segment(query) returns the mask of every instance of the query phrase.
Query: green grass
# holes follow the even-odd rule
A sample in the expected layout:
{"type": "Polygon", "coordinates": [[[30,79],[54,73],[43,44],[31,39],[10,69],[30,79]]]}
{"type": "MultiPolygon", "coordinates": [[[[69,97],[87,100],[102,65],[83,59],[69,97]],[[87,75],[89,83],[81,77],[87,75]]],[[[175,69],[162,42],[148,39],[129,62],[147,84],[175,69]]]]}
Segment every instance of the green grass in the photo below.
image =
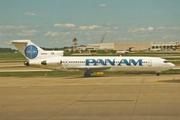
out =
{"type": "Polygon", "coordinates": [[[169,61],[172,63],[176,65],[179,65],[180,63],[180,61],[169,61]]]}
{"type": "Polygon", "coordinates": [[[125,56],[144,56],[153,57],[157,57],[170,56],[180,56],[180,53],[130,53],[126,55],[122,55],[125,56]]]}
{"type": "Polygon", "coordinates": [[[26,58],[20,53],[4,53],[0,54],[0,60],[26,60],[26,58]]]}
{"type": "MultiPolygon", "coordinates": [[[[79,76],[83,76],[84,74],[84,72],[82,71],[76,71],[72,72],[66,71],[41,71],[37,72],[37,71],[35,72],[0,72],[0,77],[18,77],[16,76],[25,77],[41,76],[74,76],[72,75],[79,76]]],[[[154,75],[157,73],[153,72],[143,72],[127,71],[129,72],[125,71],[120,71],[116,72],[104,72],[104,76],[119,75],[133,75],[148,74],[154,74],[154,75]]],[[[172,70],[164,71],[160,74],[180,74],[180,70],[176,69],[170,69],[172,70]]],[[[91,75],[94,76],[102,76],[100,75],[96,75],[96,72],[95,72],[91,75]]]]}
{"type": "MultiPolygon", "coordinates": [[[[178,52],[138,52],[136,53],[130,53],[126,55],[121,55],[123,56],[152,56],[156,57],[167,56],[180,56],[180,53],[178,52]]],[[[0,60],[26,60],[26,58],[20,53],[1,53],[0,56],[0,60]]],[[[117,52],[113,50],[110,51],[111,53],[112,54],[108,54],[105,50],[98,50],[97,53],[97,55],[96,54],[90,55],[85,55],[87,56],[121,56],[119,55],[118,55],[114,52],[117,52]]],[[[66,53],[65,51],[64,56],[71,56],[72,53],[66,53]]],[[[173,59],[177,59],[179,58],[166,58],[170,60],[171,59],[171,60],[173,59]]],[[[81,55],[75,55],[78,56],[83,56],[81,55]]]]}
{"type": "Polygon", "coordinates": [[[59,75],[63,76],[66,75],[64,76],[73,75],[82,75],[85,73],[83,72],[73,72],[59,71],[37,71],[35,72],[0,72],[0,76],[2,77],[6,77],[19,76],[23,77],[38,76],[59,76],[59,75]]]}
{"type": "Polygon", "coordinates": [[[104,50],[97,50],[97,54],[106,54],[108,53],[104,50]]]}
{"type": "MultiPolygon", "coordinates": [[[[133,53],[134,52],[124,55],[120,55],[123,56],[143,56],[152,57],[156,57],[171,56],[180,56],[180,53],[172,52],[137,52],[133,53]]],[[[103,50],[99,50],[98,49],[97,54],[89,55],[84,55],[87,56],[121,56],[117,54],[116,55],[116,51],[111,51],[110,50],[111,54],[109,54],[105,51],[103,50]]],[[[71,56],[71,54],[66,54],[65,52],[65,56],[71,56]]],[[[83,56],[81,55],[72,55],[75,56],[83,56]]]]}
{"type": "Polygon", "coordinates": [[[163,59],[170,60],[180,60],[180,58],[165,58],[163,59]]]}
{"type": "Polygon", "coordinates": [[[116,54],[116,51],[114,50],[109,51],[113,54],[116,54]]]}
{"type": "MultiPolygon", "coordinates": [[[[74,72],[56,71],[48,71],[44,72],[0,72],[0,76],[22,76],[20,77],[29,76],[65,76],[74,75],[83,76],[84,74],[84,72],[80,71],[79,72],[75,71],[74,72]]],[[[27,59],[20,53],[3,53],[1,54],[0,55],[0,62],[9,62],[24,61],[27,59]]],[[[165,56],[180,56],[180,53],[174,52],[139,52],[137,53],[130,53],[126,55],[122,55],[125,56],[154,56],[158,57],[165,56]]],[[[132,74],[130,75],[145,74],[155,74],[155,72],[133,72],[122,71],[118,72],[104,72],[104,75],[127,75],[132,74]]],[[[107,54],[106,51],[102,50],[100,50],[99,53],[101,55],[88,55],[91,56],[118,56],[120,55],[114,54],[107,54]]],[[[162,72],[162,74],[180,74],[180,70],[176,70],[172,69],[174,70],[170,70],[162,72]]],[[[165,58],[176,65],[180,64],[180,58],[165,58]],[[175,61],[176,60],[178,61],[175,61]]],[[[71,56],[71,53],[65,53],[65,56],[71,56]]],[[[95,74],[97,73],[95,72],[91,75],[97,76],[99,76],[95,74]]],[[[111,53],[114,53],[116,51],[111,51],[111,53]]],[[[88,56],[87,54],[86,56],[88,56]]]]}

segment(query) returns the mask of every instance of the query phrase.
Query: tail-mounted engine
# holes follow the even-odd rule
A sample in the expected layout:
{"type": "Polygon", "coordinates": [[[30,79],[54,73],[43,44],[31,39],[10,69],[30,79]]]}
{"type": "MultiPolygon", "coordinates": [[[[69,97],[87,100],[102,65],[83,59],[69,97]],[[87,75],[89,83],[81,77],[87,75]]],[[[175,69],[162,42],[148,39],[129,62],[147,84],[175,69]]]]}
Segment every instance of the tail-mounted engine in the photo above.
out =
{"type": "Polygon", "coordinates": [[[47,60],[41,61],[41,65],[61,65],[62,63],[62,61],[60,60],[54,60],[50,59],[52,60],[47,60]]]}
{"type": "Polygon", "coordinates": [[[36,66],[47,65],[45,66],[49,65],[47,66],[52,65],[61,65],[62,64],[62,60],[54,59],[49,59],[45,60],[41,60],[43,61],[37,60],[33,60],[24,62],[24,65],[29,66],[36,66]]]}

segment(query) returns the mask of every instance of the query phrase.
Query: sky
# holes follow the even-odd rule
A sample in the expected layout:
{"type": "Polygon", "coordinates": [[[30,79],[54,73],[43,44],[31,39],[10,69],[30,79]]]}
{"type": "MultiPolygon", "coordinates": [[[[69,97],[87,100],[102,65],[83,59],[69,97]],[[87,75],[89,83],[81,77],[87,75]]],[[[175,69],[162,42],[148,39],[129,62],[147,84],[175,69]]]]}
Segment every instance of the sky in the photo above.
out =
{"type": "Polygon", "coordinates": [[[36,44],[41,47],[57,47],[72,46],[72,39],[77,37],[78,41],[78,45],[98,44],[106,33],[103,43],[128,43],[151,42],[175,42],[180,41],[180,0],[0,0],[0,47],[7,47],[13,48],[13,47],[4,43],[4,41],[29,39],[36,44]]]}

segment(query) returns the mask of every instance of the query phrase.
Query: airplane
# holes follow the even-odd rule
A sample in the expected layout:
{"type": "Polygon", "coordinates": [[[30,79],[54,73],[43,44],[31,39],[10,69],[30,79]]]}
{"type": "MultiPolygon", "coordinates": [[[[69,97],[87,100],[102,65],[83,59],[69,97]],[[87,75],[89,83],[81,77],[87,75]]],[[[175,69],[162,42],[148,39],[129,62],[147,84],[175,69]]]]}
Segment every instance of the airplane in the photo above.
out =
{"type": "Polygon", "coordinates": [[[129,49],[125,50],[120,50],[116,51],[116,54],[129,54],[127,53],[131,52],[131,49],[134,47],[129,47],[129,49]]]}
{"type": "Polygon", "coordinates": [[[150,51],[155,52],[161,51],[161,48],[158,48],[154,49],[150,49],[150,51]]]}
{"type": "Polygon", "coordinates": [[[156,71],[157,76],[159,76],[161,72],[172,68],[175,66],[174,64],[169,62],[165,59],[164,59],[157,57],[126,57],[118,56],[114,57],[108,56],[82,56],[78,57],[72,56],[63,56],[64,52],[62,51],[46,51],[42,49],[33,43],[29,40],[14,40],[5,43],[14,45],[28,60],[28,62],[23,63],[27,66],[34,66],[55,70],[64,70],[62,71],[71,70],[80,70],[85,71],[84,76],[85,77],[90,77],[92,72],[112,71],[110,72],[119,71],[156,71]]]}

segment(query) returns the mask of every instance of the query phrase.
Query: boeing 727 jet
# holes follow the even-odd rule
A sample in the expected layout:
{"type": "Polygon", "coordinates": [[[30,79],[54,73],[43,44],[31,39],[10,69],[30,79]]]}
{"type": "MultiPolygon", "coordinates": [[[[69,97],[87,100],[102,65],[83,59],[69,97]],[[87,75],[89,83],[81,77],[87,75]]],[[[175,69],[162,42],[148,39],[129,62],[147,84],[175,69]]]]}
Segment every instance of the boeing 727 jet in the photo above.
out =
{"type": "Polygon", "coordinates": [[[36,66],[49,69],[56,70],[80,70],[85,71],[84,76],[87,77],[91,76],[91,72],[106,71],[155,71],[158,77],[162,70],[163,71],[173,68],[175,65],[171,63],[164,59],[157,57],[125,57],[119,56],[115,57],[107,56],[87,56],[76,57],[68,56],[63,56],[63,51],[46,51],[42,49],[33,43],[29,40],[13,40],[9,42],[6,43],[14,45],[28,60],[29,61],[25,63],[25,65],[30,66],[36,66]]]}

